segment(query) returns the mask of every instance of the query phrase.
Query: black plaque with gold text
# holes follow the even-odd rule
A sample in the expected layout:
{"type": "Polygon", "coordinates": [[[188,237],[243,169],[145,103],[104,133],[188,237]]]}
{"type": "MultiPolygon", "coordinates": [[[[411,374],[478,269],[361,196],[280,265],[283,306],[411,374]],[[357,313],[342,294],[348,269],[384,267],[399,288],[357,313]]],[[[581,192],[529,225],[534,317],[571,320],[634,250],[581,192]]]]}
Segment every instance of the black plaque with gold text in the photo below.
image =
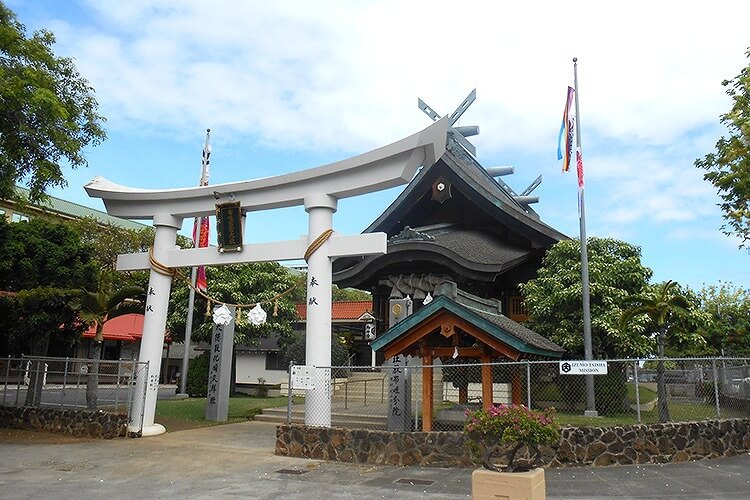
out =
{"type": "Polygon", "coordinates": [[[242,212],[240,202],[229,202],[216,205],[217,235],[217,241],[220,252],[238,252],[242,251],[243,242],[242,241],[242,212]]]}

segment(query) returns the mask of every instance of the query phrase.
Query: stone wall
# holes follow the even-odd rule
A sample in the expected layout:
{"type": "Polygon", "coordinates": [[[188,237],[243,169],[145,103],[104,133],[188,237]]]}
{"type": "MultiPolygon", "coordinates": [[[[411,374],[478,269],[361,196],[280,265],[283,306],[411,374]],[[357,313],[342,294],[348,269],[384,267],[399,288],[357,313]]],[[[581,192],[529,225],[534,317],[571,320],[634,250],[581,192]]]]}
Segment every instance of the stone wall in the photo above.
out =
{"type": "MultiPolygon", "coordinates": [[[[607,427],[566,427],[562,430],[560,443],[552,446],[540,447],[544,464],[548,467],[680,462],[733,455],[750,449],[750,418],[708,421],[607,427]]],[[[461,432],[423,432],[397,433],[356,429],[310,427],[298,425],[283,425],[278,427],[275,451],[276,455],[368,464],[444,467],[470,467],[472,463],[461,432]]]]}
{"type": "Polygon", "coordinates": [[[0,406],[0,427],[30,430],[41,430],[75,436],[82,436],[108,439],[127,436],[127,419],[125,415],[115,414],[98,411],[66,410],[53,408],[6,407],[0,406]]]}

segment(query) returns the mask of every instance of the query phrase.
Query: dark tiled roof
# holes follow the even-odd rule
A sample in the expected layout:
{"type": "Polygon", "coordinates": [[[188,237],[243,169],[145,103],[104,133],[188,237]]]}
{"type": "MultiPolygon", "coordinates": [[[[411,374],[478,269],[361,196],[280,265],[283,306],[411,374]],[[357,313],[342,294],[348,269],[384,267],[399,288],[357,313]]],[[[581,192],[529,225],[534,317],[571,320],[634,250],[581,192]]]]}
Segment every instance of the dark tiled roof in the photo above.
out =
{"type": "Polygon", "coordinates": [[[438,289],[435,294],[446,294],[455,301],[491,323],[510,333],[527,344],[544,349],[562,352],[565,350],[553,342],[521,324],[512,320],[504,315],[500,313],[500,302],[494,299],[487,299],[481,298],[452,286],[449,284],[438,289]]]}
{"type": "Polygon", "coordinates": [[[402,229],[399,225],[404,215],[416,202],[430,186],[437,170],[446,170],[451,172],[468,188],[467,195],[476,204],[488,207],[489,212],[498,222],[514,228],[514,231],[521,231],[537,245],[548,246],[568,237],[540,221],[537,214],[529,208],[524,208],[513,197],[504,183],[491,177],[479,163],[465,152],[461,155],[461,150],[453,151],[448,150],[433,166],[422,168],[397,198],[364,232],[367,233],[381,231],[392,234],[402,229]]]}
{"type": "Polygon", "coordinates": [[[428,249],[432,246],[441,248],[453,253],[457,257],[473,263],[505,267],[506,264],[516,262],[529,254],[528,250],[518,248],[504,241],[496,235],[484,232],[474,228],[463,227],[457,224],[440,224],[415,228],[415,231],[431,236],[432,240],[403,240],[393,239],[389,242],[388,251],[399,251],[399,245],[405,245],[419,242],[420,247],[428,249]]]}
{"type": "Polygon", "coordinates": [[[499,313],[491,313],[473,308],[464,303],[458,297],[457,302],[481,317],[522,341],[526,344],[543,349],[562,353],[564,349],[553,342],[521,324],[499,313]]]}

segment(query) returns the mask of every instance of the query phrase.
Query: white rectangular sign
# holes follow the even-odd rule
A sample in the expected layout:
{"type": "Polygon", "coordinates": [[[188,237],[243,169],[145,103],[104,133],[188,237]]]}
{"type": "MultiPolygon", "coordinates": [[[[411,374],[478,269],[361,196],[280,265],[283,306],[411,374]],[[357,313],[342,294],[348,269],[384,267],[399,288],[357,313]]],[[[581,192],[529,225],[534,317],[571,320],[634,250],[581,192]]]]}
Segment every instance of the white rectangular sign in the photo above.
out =
{"type": "Polygon", "coordinates": [[[291,379],[292,389],[299,389],[310,390],[315,388],[315,366],[294,365],[292,369],[291,379]]]}
{"type": "Polygon", "coordinates": [[[607,361],[570,360],[559,361],[559,373],[565,375],[607,375],[607,361]]]}

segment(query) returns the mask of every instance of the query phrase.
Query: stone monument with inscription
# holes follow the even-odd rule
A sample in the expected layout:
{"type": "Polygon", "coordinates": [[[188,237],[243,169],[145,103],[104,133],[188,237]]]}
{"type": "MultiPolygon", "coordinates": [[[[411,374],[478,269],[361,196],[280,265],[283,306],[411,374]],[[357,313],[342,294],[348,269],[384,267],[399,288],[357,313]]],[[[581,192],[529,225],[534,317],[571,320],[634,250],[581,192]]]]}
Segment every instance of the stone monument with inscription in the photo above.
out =
{"type": "Polygon", "coordinates": [[[389,380],[388,415],[388,430],[392,432],[408,432],[412,431],[411,397],[411,374],[404,356],[399,355],[392,358],[389,380]]]}
{"type": "Polygon", "coordinates": [[[227,316],[228,320],[226,324],[214,322],[210,346],[209,368],[207,390],[207,403],[205,411],[205,420],[220,421],[226,421],[228,417],[228,405],[231,381],[231,365],[234,340],[235,314],[235,307],[223,305],[214,307],[216,311],[224,307],[230,312],[227,316]]]}

